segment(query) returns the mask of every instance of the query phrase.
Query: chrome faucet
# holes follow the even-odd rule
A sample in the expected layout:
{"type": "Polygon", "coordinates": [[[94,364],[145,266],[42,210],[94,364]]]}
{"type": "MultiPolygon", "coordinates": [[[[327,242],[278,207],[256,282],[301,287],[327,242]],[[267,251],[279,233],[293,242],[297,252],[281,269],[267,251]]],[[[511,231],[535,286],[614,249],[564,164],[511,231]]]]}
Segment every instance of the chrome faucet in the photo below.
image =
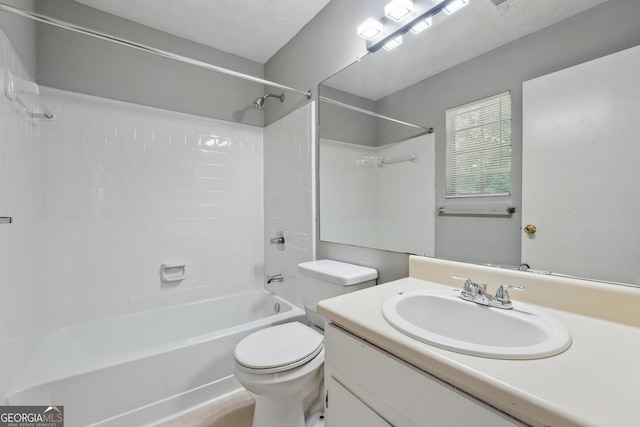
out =
{"type": "Polygon", "coordinates": [[[491,295],[486,292],[487,286],[486,284],[479,284],[475,283],[468,278],[452,275],[453,279],[463,280],[465,281],[460,296],[461,299],[482,305],[504,309],[512,309],[513,306],[508,293],[508,289],[522,291],[526,288],[522,286],[501,285],[498,289],[495,295],[491,295]]]}
{"type": "Polygon", "coordinates": [[[512,309],[513,307],[510,297],[508,293],[508,289],[519,291],[523,291],[525,289],[524,286],[501,285],[496,292],[495,296],[491,299],[490,304],[491,306],[500,308],[505,309],[512,309]]]}
{"type": "Polygon", "coordinates": [[[271,276],[267,275],[267,284],[269,284],[273,282],[283,282],[284,278],[282,274],[276,274],[271,276]]]}

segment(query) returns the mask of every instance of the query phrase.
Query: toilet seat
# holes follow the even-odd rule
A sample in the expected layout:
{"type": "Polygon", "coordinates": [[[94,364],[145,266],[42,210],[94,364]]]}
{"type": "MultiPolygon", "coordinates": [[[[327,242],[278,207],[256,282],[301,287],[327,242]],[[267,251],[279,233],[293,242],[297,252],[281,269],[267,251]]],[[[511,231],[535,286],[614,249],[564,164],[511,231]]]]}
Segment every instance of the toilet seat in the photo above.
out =
{"type": "Polygon", "coordinates": [[[280,372],[295,368],[304,365],[317,356],[324,348],[322,335],[314,330],[298,322],[292,322],[263,329],[244,338],[236,347],[234,353],[236,362],[243,370],[254,373],[265,374],[280,372]]]}

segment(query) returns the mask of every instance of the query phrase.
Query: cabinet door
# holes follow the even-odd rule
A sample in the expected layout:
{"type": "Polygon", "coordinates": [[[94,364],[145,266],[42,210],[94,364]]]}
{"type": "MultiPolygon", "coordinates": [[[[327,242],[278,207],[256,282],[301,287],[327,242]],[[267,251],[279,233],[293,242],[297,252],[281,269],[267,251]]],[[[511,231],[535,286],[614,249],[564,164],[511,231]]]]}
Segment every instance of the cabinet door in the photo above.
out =
{"type": "Polygon", "coordinates": [[[353,427],[357,426],[378,427],[388,427],[392,426],[372,409],[332,377],[330,377],[327,384],[328,402],[325,412],[326,418],[326,427],[353,427]]]}
{"type": "MultiPolygon", "coordinates": [[[[325,330],[325,381],[331,387],[332,382],[337,382],[353,396],[349,402],[353,401],[365,407],[365,411],[353,410],[358,414],[365,412],[376,416],[390,424],[370,424],[374,425],[393,425],[399,427],[434,426],[512,427],[526,425],[481,401],[414,367],[361,339],[330,324],[325,330]]],[[[327,427],[344,426],[357,427],[370,425],[350,422],[348,417],[352,415],[350,407],[351,403],[339,403],[330,388],[326,416],[327,427]],[[342,410],[333,411],[333,405],[345,405],[342,410]]]]}

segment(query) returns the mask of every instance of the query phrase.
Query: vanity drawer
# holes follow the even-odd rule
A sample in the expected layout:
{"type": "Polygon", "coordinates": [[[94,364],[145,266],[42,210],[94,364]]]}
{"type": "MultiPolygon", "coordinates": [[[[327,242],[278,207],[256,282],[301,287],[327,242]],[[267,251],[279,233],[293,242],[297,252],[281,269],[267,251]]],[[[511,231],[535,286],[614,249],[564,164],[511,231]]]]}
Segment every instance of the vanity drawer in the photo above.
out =
{"type": "Polygon", "coordinates": [[[327,426],[334,427],[352,427],[356,426],[379,427],[392,427],[393,425],[388,422],[357,396],[337,381],[334,377],[329,377],[327,384],[327,389],[331,391],[331,414],[330,421],[327,421],[327,426]]]}

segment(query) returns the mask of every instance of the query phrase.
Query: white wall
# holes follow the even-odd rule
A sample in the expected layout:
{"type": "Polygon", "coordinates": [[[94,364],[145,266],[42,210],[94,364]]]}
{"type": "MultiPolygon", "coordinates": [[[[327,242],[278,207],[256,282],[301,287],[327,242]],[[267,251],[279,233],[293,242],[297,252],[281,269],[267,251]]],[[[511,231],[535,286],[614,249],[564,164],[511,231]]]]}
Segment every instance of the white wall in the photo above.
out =
{"type": "Polygon", "coordinates": [[[48,328],[243,291],[261,288],[263,251],[262,170],[262,129],[258,128],[44,88],[42,97],[56,116],[56,121],[41,124],[42,222],[42,296],[48,303],[44,315],[48,328]],[[172,284],[160,282],[160,264],[175,261],[187,261],[187,279],[172,284]]]}
{"type": "MultiPolygon", "coordinates": [[[[40,157],[39,142],[40,128],[32,126],[29,118],[17,110],[15,105],[6,98],[2,86],[0,97],[0,217],[13,216],[13,224],[0,225],[0,403],[1,405],[9,377],[23,359],[40,332],[41,320],[42,295],[40,291],[40,194],[40,157]]],[[[28,73],[4,33],[0,30],[0,65],[8,68],[18,77],[28,80],[28,73]]]]}
{"type": "Polygon", "coordinates": [[[312,143],[315,139],[313,120],[315,116],[315,102],[303,106],[267,127],[264,132],[264,185],[265,217],[264,250],[266,275],[284,274],[284,282],[269,284],[267,289],[301,306],[301,296],[297,266],[299,263],[315,259],[316,223],[315,200],[316,195],[315,182],[316,158],[312,143]],[[276,236],[277,231],[284,231],[286,243],[284,251],[278,250],[276,246],[269,243],[269,239],[276,236]]]}

